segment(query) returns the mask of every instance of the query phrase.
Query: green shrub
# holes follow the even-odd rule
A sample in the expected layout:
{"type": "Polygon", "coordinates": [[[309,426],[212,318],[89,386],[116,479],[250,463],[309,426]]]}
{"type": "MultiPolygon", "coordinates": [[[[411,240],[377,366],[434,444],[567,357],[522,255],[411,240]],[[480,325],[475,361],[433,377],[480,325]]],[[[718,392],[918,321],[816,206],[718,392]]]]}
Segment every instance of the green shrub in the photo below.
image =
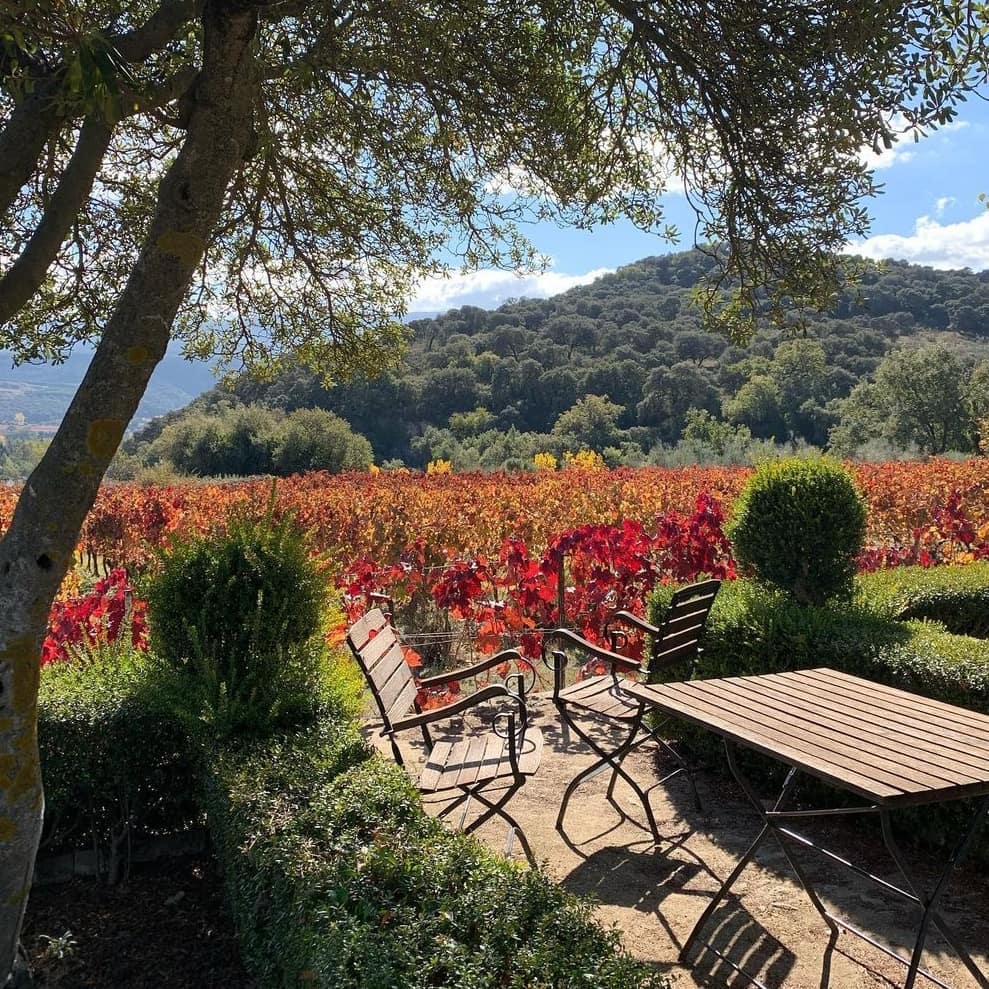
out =
{"type": "Polygon", "coordinates": [[[471,989],[523,989],[554,986],[617,989],[666,985],[661,976],[650,974],[623,954],[614,935],[592,922],[589,908],[538,873],[522,870],[484,850],[475,840],[452,832],[423,812],[419,795],[403,771],[370,755],[353,724],[324,723],[287,739],[217,756],[210,779],[208,809],[246,962],[259,983],[269,987],[309,985],[347,989],[378,989],[456,986],[471,989]]]}
{"type": "Polygon", "coordinates": [[[989,637],[989,562],[977,562],[966,565],[924,568],[917,566],[897,568],[859,575],[856,582],[859,599],[869,607],[894,619],[929,619],[940,622],[951,632],[985,639],[989,637]]]}
{"type": "Polygon", "coordinates": [[[842,465],[825,457],[765,463],[755,470],[736,501],[726,530],[739,563],[751,569],[760,582],[782,590],[799,603],[819,605],[831,597],[849,599],[852,593],[856,557],[862,549],[867,508],[849,473],[842,465]]]}
{"type": "Polygon", "coordinates": [[[120,642],[96,651],[85,664],[77,662],[51,663],[42,669],[39,696],[38,738],[46,796],[46,851],[94,846],[103,853],[110,874],[126,839],[183,830],[201,821],[198,799],[197,757],[184,731],[162,708],[155,679],[146,658],[120,642]]]}
{"type": "Polygon", "coordinates": [[[160,570],[150,578],[146,589],[152,650],[175,674],[172,693],[180,710],[195,721],[206,722],[217,735],[247,732],[263,734],[312,717],[318,698],[318,688],[326,655],[323,633],[328,596],[327,580],[309,554],[303,534],[289,517],[275,522],[269,513],[263,520],[234,516],[225,533],[179,540],[162,558],[160,570]]]}

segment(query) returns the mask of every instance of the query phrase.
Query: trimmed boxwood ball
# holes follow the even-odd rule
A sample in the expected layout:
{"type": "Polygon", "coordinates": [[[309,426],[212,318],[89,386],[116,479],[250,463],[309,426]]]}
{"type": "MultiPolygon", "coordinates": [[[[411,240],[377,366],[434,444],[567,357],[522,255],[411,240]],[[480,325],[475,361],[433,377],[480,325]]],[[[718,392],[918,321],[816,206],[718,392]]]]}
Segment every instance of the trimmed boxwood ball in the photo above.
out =
{"type": "Polygon", "coordinates": [[[867,508],[848,470],[838,462],[824,457],[764,463],[751,477],[736,502],[726,530],[739,563],[751,570],[760,582],[781,590],[803,605],[820,605],[830,598],[848,599],[852,596],[855,561],[863,546],[867,508]]]}

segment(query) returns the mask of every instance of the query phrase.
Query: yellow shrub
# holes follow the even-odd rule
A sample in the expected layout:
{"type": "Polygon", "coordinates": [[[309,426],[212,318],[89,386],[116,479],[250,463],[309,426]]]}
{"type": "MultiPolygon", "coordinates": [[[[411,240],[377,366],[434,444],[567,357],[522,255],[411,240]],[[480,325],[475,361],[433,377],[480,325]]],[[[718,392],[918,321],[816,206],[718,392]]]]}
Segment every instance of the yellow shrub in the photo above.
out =
{"type": "Polygon", "coordinates": [[[582,450],[576,453],[565,452],[564,457],[566,468],[593,471],[602,470],[606,470],[605,463],[601,455],[591,450],[582,450]]]}
{"type": "Polygon", "coordinates": [[[557,459],[552,453],[546,452],[535,453],[533,460],[535,466],[538,471],[552,471],[557,469],[558,463],[557,459]]]}
{"type": "Polygon", "coordinates": [[[438,459],[429,462],[427,466],[427,474],[448,474],[452,472],[452,463],[448,460],[438,459]]]}

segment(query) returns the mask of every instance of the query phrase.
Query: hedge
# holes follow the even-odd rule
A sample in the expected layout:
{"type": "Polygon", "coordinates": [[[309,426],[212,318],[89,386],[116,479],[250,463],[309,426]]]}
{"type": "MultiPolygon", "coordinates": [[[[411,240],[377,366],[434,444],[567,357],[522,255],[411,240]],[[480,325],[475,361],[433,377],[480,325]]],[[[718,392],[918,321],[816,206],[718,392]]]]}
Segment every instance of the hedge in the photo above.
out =
{"type": "Polygon", "coordinates": [[[44,850],[48,852],[80,847],[95,848],[104,855],[112,874],[120,860],[113,851],[136,837],[183,831],[202,820],[198,791],[197,755],[184,730],[159,707],[151,670],[146,658],[123,645],[95,652],[85,664],[74,662],[51,663],[42,669],[39,694],[38,739],[46,797],[44,850]]]}
{"type": "Polygon", "coordinates": [[[293,737],[217,756],[209,774],[207,809],[212,834],[226,874],[227,888],[247,966],[262,985],[272,988],[305,985],[381,989],[456,986],[468,989],[537,989],[541,987],[585,987],[589,989],[660,989],[667,982],[624,955],[616,935],[593,922],[590,905],[568,894],[537,871],[525,870],[488,852],[473,839],[451,831],[424,813],[419,795],[403,770],[370,754],[352,722],[325,722],[293,737]]]}
{"type": "Polygon", "coordinates": [[[860,575],[857,580],[858,597],[863,604],[894,619],[930,619],[940,622],[951,632],[982,638],[989,638],[989,562],[975,562],[965,565],[925,568],[917,566],[902,567],[860,575]]]}
{"type": "MultiPolygon", "coordinates": [[[[838,607],[813,607],[797,605],[782,594],[766,590],[745,579],[723,583],[708,621],[703,641],[703,655],[695,673],[698,678],[741,675],[829,666],[989,714],[989,644],[985,640],[951,633],[939,622],[927,620],[895,621],[886,607],[870,607],[859,593],[856,602],[838,607]]],[[[661,587],[650,601],[650,621],[660,622],[674,588],[661,587]]]]}
{"type": "Polygon", "coordinates": [[[404,771],[375,755],[358,731],[359,683],[351,660],[331,662],[320,699],[320,717],[309,726],[277,738],[212,745],[172,714],[176,694],[161,665],[127,649],[112,649],[84,664],[53,664],[43,670],[38,732],[48,799],[48,827],[58,841],[72,845],[92,843],[94,833],[107,853],[128,829],[153,833],[181,830],[205,817],[220,864],[245,963],[264,989],[306,986],[373,989],[455,986],[470,989],[540,989],[665,989],[666,978],[627,957],[616,934],[593,921],[590,904],[565,892],[539,872],[524,869],[488,851],[474,839],[452,831],[425,813],[419,794],[404,771]]]}

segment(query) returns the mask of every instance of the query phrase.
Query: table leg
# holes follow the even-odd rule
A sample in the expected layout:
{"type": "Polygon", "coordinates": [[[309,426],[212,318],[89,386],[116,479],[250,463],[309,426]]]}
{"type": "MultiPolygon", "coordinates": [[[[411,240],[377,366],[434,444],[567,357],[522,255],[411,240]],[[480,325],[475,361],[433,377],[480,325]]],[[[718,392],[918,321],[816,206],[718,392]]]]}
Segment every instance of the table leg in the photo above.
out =
{"type": "Polygon", "coordinates": [[[989,989],[989,979],[978,967],[953,931],[938,913],[937,906],[953,871],[958,867],[969,850],[980,827],[989,812],[989,796],[980,801],[970,824],[953,850],[930,895],[925,898],[918,883],[909,869],[905,858],[893,835],[889,811],[882,811],[880,816],[884,843],[908,886],[914,894],[923,912],[914,948],[909,962],[908,973],[903,989],[912,989],[918,974],[928,932],[932,925],[942,934],[983,989],[989,989]]]}
{"type": "MultiPolygon", "coordinates": [[[[763,818],[766,828],[771,832],[788,863],[811,902],[828,927],[830,933],[829,940],[824,953],[822,967],[821,988],[825,989],[829,985],[832,955],[840,934],[840,929],[819,897],[800,863],[792,854],[785,838],[785,833],[777,826],[764,808],[759,797],[738,766],[734,747],[726,738],[725,743],[729,766],[733,775],[755,809],[763,818]]],[[[786,781],[796,776],[796,769],[792,767],[786,781]]],[[[772,811],[777,813],[781,808],[779,799],[772,811]]]]}
{"type": "MultiPolygon", "coordinates": [[[[710,902],[692,929],[679,954],[680,963],[686,963],[693,948],[701,932],[720,903],[728,893],[773,828],[761,804],[757,799],[757,808],[764,822],[761,830],[710,902]]],[[[791,767],[773,809],[779,810],[796,785],[796,769],[791,767]]],[[[725,745],[729,755],[729,763],[733,771],[737,770],[731,745],[726,740],[725,745]]],[[[742,784],[748,795],[750,791],[746,785],[742,784]]]]}

